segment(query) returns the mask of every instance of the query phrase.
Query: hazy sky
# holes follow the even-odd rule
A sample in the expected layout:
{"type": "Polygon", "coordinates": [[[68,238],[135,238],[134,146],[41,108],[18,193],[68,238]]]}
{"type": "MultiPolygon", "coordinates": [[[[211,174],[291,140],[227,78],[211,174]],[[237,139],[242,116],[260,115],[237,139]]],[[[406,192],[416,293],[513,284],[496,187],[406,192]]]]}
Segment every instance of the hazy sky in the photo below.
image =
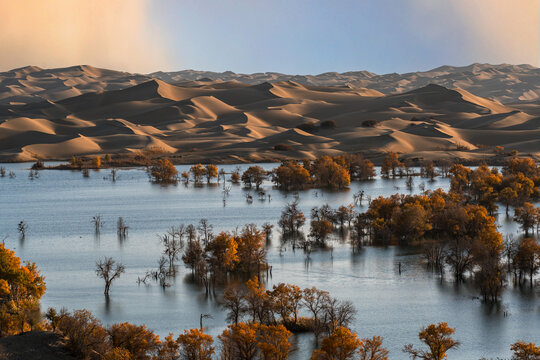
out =
{"type": "Polygon", "coordinates": [[[445,65],[464,65],[476,62],[528,64],[539,66],[540,53],[539,0],[241,0],[0,0],[0,71],[31,64],[43,67],[55,67],[84,64],[136,72],[166,71],[186,69],[245,72],[274,71],[288,73],[314,74],[329,71],[367,70],[379,73],[415,71],[445,65]]]}

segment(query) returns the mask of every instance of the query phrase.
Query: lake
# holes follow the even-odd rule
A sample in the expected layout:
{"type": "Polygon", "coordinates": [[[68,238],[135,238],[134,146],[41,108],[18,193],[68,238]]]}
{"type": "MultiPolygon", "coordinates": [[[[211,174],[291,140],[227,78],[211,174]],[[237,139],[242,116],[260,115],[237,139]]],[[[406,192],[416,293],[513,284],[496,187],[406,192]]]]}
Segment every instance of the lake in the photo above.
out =
{"type": "MultiPolygon", "coordinates": [[[[144,169],[121,169],[114,184],[108,178],[109,170],[91,171],[89,178],[83,178],[80,172],[46,170],[35,181],[28,178],[29,164],[4,164],[7,170],[15,172],[16,178],[0,178],[0,238],[7,236],[6,245],[24,260],[35,262],[46,278],[47,291],[42,300],[42,308],[52,307],[74,309],[86,308],[107,324],[126,321],[146,325],[162,336],[198,326],[200,313],[212,314],[212,318],[204,320],[209,334],[217,336],[226,327],[225,312],[217,305],[220,295],[207,297],[202,286],[193,282],[190,271],[181,264],[171,287],[164,289],[153,283],[149,286],[136,284],[137,278],[156,266],[162,250],[157,235],[165,233],[172,225],[196,223],[204,217],[213,225],[214,233],[234,229],[248,223],[273,223],[276,227],[268,248],[268,261],[273,268],[267,287],[283,282],[326,290],[339,299],[352,301],[358,312],[352,328],[361,337],[382,336],[392,359],[408,358],[400,351],[406,343],[419,344],[417,335],[422,326],[443,321],[456,328],[455,338],[461,342],[460,349],[450,352],[450,358],[473,359],[510,356],[509,345],[519,339],[540,343],[540,289],[521,288],[508,284],[499,305],[487,305],[478,300],[479,293],[470,283],[456,284],[449,273],[442,277],[429,271],[417,249],[398,247],[365,247],[354,255],[349,245],[335,238],[332,250],[315,250],[308,262],[302,250],[280,249],[280,235],[276,228],[282,210],[287,203],[294,200],[293,194],[275,190],[269,182],[262,184],[272,200],[260,201],[255,194],[253,204],[246,203],[245,195],[249,191],[233,184],[224,207],[222,186],[162,186],[150,183],[144,169]],[[95,274],[95,262],[105,256],[110,256],[126,265],[126,273],[112,285],[110,303],[105,301],[102,281],[95,274]],[[117,240],[116,221],[120,215],[129,227],[129,237],[123,241],[117,240]],[[99,213],[105,222],[99,238],[95,238],[91,218],[99,213]],[[22,219],[30,226],[23,242],[18,239],[17,225],[22,219]],[[402,274],[398,273],[398,262],[402,267],[402,274]]],[[[353,194],[362,188],[368,197],[387,196],[398,192],[408,194],[404,179],[388,180],[377,179],[370,182],[353,182],[349,191],[336,192],[317,190],[300,191],[298,195],[300,207],[309,218],[310,208],[327,203],[335,207],[353,202],[353,194]]],[[[294,339],[296,350],[290,359],[309,359],[313,345],[313,335],[303,334],[294,339]]],[[[433,182],[415,177],[413,193],[421,192],[419,185],[425,183],[425,189],[449,188],[449,179],[438,178],[433,182]]],[[[503,207],[498,219],[501,233],[519,235],[518,225],[506,219],[503,207]]],[[[265,169],[272,169],[277,164],[262,164],[265,169]]],[[[231,171],[235,165],[223,165],[225,171],[231,171]]],[[[177,166],[180,173],[190,166],[177,166]]],[[[366,211],[366,203],[356,210],[366,211]]]]}

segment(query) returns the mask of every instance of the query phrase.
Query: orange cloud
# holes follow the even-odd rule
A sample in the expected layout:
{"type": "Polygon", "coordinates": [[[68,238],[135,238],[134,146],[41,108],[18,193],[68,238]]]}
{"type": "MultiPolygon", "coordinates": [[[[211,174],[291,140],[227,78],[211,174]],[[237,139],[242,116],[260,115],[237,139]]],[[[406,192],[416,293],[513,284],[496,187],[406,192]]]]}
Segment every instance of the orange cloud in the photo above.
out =
{"type": "Polygon", "coordinates": [[[452,36],[448,25],[461,26],[465,31],[465,37],[463,41],[465,51],[476,54],[481,54],[483,59],[489,59],[491,63],[502,62],[517,64],[527,63],[538,66],[540,61],[540,49],[539,0],[534,0],[411,0],[412,6],[422,20],[419,26],[423,28],[425,36],[443,38],[452,36]],[[466,33],[471,34],[468,39],[466,33]]]}
{"type": "Polygon", "coordinates": [[[169,62],[165,46],[159,31],[149,20],[148,11],[148,0],[0,0],[0,69],[5,70],[30,64],[45,67],[53,67],[84,64],[136,72],[148,72],[169,67],[169,62]]]}

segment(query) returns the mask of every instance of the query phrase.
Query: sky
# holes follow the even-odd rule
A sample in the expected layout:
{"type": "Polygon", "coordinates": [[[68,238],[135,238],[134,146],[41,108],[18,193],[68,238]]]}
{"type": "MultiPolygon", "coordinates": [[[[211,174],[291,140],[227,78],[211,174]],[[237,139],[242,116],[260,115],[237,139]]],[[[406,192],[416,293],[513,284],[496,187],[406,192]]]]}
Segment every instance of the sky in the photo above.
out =
{"type": "Polygon", "coordinates": [[[259,0],[0,0],[0,72],[30,64],[46,68],[85,64],[112,69],[143,73],[189,69],[248,73],[272,71],[293,74],[317,74],[330,71],[340,72],[366,70],[377,73],[406,72],[431,69],[443,65],[463,66],[476,62],[497,64],[503,63],[540,65],[539,0],[259,0]]]}

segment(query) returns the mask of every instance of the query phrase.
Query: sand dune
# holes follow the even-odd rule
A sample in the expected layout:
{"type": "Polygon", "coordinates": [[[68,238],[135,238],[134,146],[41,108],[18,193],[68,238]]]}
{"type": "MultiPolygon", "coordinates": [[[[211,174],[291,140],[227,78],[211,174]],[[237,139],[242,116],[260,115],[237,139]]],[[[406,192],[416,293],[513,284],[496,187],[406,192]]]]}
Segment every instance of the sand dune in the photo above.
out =
{"type": "Polygon", "coordinates": [[[96,68],[84,65],[58,69],[22,68],[0,74],[0,160],[66,159],[74,155],[92,155],[110,153],[135,152],[142,149],[159,148],[179,162],[211,161],[259,161],[290,158],[301,158],[360,151],[377,160],[387,151],[397,151],[405,157],[424,158],[437,157],[483,159],[496,156],[493,149],[497,144],[540,157],[540,118],[540,70],[531,66],[489,65],[474,64],[468,67],[442,67],[426,72],[380,75],[367,72],[327,73],[314,76],[294,76],[275,73],[242,74],[189,71],[140,75],[96,68]]]}

